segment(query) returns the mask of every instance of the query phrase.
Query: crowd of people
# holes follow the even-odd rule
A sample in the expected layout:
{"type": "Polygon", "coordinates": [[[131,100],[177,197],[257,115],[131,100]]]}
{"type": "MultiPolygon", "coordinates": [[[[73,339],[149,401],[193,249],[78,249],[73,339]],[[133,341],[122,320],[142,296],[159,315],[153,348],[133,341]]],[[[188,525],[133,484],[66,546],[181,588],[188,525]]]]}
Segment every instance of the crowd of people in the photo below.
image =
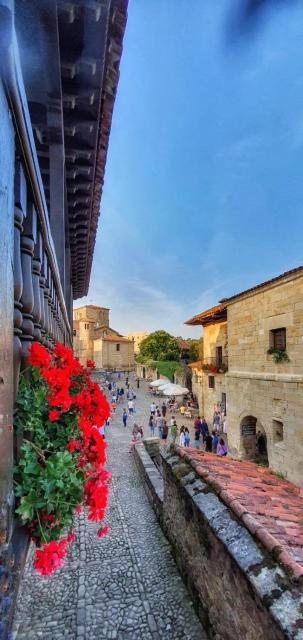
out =
{"type": "MultiPolygon", "coordinates": [[[[183,424],[179,428],[175,415],[170,416],[166,415],[172,410],[172,399],[167,400],[163,399],[158,405],[153,399],[149,407],[148,429],[150,437],[158,437],[163,444],[177,443],[183,447],[191,447],[200,448],[208,452],[223,456],[227,456],[227,445],[223,436],[226,431],[226,419],[222,421],[222,417],[218,411],[214,412],[212,428],[210,428],[204,417],[197,416],[193,425],[193,430],[183,424]]],[[[125,429],[132,424],[131,433],[130,451],[143,437],[144,433],[143,426],[138,424],[135,419],[136,409],[136,392],[130,381],[130,374],[126,375],[121,385],[121,374],[118,374],[118,379],[113,381],[106,380],[105,385],[113,416],[116,412],[118,404],[123,405],[122,414],[122,425],[125,429]]],[[[140,380],[132,377],[138,390],[140,386],[140,380]]],[[[184,411],[180,410],[181,419],[184,419],[184,411]]],[[[186,403],[182,401],[181,408],[186,407],[186,403]]],[[[105,437],[104,427],[101,434],[105,437]]]]}

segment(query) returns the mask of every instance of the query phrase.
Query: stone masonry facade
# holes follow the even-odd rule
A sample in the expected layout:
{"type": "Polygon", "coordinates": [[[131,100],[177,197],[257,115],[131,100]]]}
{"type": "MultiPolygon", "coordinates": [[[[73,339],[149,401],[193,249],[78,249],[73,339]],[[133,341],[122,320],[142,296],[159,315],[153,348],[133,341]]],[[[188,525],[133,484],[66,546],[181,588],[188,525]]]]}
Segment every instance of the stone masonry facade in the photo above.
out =
{"type": "Polygon", "coordinates": [[[73,341],[74,351],[77,357],[79,357],[81,364],[85,365],[87,360],[94,360],[97,368],[102,368],[128,370],[134,368],[134,341],[123,336],[109,326],[109,309],[93,305],[86,305],[74,310],[73,315],[73,324],[74,332],[73,341]]]}
{"type": "Polygon", "coordinates": [[[259,430],[265,435],[269,467],[274,471],[280,473],[296,484],[303,485],[303,270],[303,266],[223,301],[221,305],[192,318],[187,324],[201,324],[204,328],[204,361],[192,364],[193,378],[193,390],[198,399],[200,411],[211,421],[215,405],[226,393],[226,403],[229,455],[242,459],[253,459],[256,452],[256,434],[259,430]],[[227,372],[214,374],[213,386],[209,387],[209,372],[203,371],[203,364],[220,345],[228,356],[227,372]],[[276,346],[289,357],[289,361],[276,362],[273,354],[268,351],[276,346]],[[227,316],[227,323],[222,320],[224,309],[227,316]]]}

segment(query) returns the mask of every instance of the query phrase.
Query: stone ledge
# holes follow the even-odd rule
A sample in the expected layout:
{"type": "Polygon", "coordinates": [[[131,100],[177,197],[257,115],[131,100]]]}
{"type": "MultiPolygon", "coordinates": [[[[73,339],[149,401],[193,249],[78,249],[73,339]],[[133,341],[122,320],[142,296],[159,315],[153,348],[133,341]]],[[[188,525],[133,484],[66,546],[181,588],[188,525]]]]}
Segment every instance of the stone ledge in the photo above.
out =
{"type": "Polygon", "coordinates": [[[283,373],[263,372],[257,373],[254,371],[233,371],[229,370],[225,375],[230,378],[238,378],[258,380],[273,381],[292,383],[291,382],[299,383],[303,382],[303,376],[299,374],[295,374],[291,373],[289,374],[283,373]]]}
{"type": "Polygon", "coordinates": [[[163,524],[165,532],[173,547],[178,565],[191,593],[202,622],[216,638],[225,640],[230,638],[276,640],[283,638],[302,640],[303,636],[302,627],[303,623],[302,608],[303,603],[302,590],[274,559],[272,555],[268,555],[267,550],[276,550],[276,542],[265,529],[252,519],[238,520],[248,515],[235,505],[235,509],[221,501],[206,477],[200,478],[193,472],[186,455],[180,456],[167,452],[162,454],[165,492],[163,510],[163,524]],[[233,590],[231,602],[227,603],[226,592],[229,584],[238,586],[233,590]],[[220,621],[214,607],[214,601],[220,604],[220,621]],[[256,540],[251,536],[248,524],[253,532],[260,531],[256,540]],[[222,621],[228,626],[223,629],[219,627],[222,621]],[[236,616],[232,613],[230,607],[237,610],[236,616]],[[245,632],[242,627],[247,624],[245,632]]]}
{"type": "Polygon", "coordinates": [[[243,506],[240,501],[224,488],[223,481],[213,476],[207,466],[207,457],[205,457],[206,461],[205,468],[202,464],[203,460],[201,455],[201,462],[191,458],[191,454],[176,445],[175,449],[182,459],[186,460],[214,491],[219,497],[233,512],[237,516],[252,535],[256,537],[271,554],[273,554],[274,559],[279,561],[293,576],[296,579],[303,581],[303,566],[292,557],[285,547],[285,544],[273,534],[250,513],[249,507],[243,506]]]}
{"type": "Polygon", "coordinates": [[[161,525],[163,524],[163,506],[164,488],[163,479],[160,473],[154,464],[143,443],[140,443],[135,446],[133,450],[134,459],[140,475],[144,483],[147,495],[161,525]]]}

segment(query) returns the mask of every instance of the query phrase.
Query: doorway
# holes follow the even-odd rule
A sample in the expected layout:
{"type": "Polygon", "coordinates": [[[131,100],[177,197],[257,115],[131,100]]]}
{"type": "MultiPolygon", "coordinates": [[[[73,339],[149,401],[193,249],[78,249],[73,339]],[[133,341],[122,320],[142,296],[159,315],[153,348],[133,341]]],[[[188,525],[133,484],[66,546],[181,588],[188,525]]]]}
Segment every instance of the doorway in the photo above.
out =
{"type": "Polygon", "coordinates": [[[242,450],[242,455],[243,459],[251,460],[268,467],[267,439],[265,431],[263,427],[255,416],[250,415],[245,417],[241,421],[240,427],[242,450]]]}

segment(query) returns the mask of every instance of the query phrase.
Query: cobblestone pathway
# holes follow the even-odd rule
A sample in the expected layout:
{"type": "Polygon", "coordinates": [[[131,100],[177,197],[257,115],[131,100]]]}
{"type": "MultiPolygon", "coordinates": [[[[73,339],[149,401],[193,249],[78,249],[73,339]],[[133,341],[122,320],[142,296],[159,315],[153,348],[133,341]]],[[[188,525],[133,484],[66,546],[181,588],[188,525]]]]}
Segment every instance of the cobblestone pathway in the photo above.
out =
{"type": "MultiPolygon", "coordinates": [[[[63,639],[88,640],[155,640],[160,637],[169,640],[206,640],[206,636],[194,611],[189,597],[172,558],[169,545],[158,524],[141,485],[131,456],[128,452],[131,424],[124,430],[121,417],[123,406],[119,405],[116,415],[107,433],[108,449],[108,467],[112,473],[113,480],[107,517],[110,527],[110,534],[102,540],[96,537],[97,524],[88,522],[82,514],[77,522],[76,539],[72,546],[66,566],[49,579],[39,578],[31,569],[31,557],[27,565],[20,592],[13,636],[15,640],[59,640],[63,639]]],[[[136,421],[146,427],[150,400],[142,387],[138,393],[136,421]]]]}

